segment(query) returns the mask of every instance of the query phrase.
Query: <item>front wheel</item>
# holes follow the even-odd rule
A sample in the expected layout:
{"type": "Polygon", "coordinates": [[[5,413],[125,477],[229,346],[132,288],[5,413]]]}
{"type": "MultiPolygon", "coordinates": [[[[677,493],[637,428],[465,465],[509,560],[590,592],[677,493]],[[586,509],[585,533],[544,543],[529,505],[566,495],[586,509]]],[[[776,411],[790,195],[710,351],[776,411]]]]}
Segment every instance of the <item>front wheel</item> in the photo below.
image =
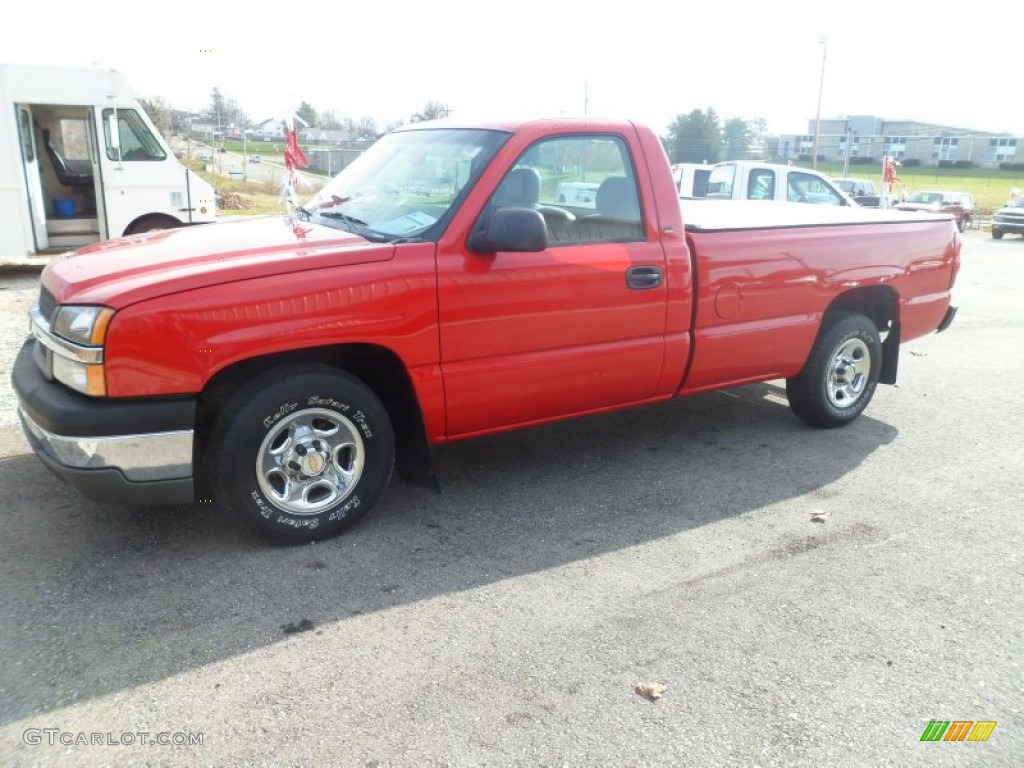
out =
{"type": "Polygon", "coordinates": [[[959,232],[964,233],[968,226],[968,222],[967,218],[963,218],[958,221],[957,226],[959,232]]]}
{"type": "Polygon", "coordinates": [[[313,365],[284,368],[259,376],[232,395],[221,409],[210,438],[210,481],[214,499],[268,538],[297,544],[332,537],[364,516],[371,509],[390,479],[394,458],[394,438],[387,412],[373,392],[356,378],[326,366],[313,365]]]}
{"type": "Polygon", "coordinates": [[[797,377],[787,379],[787,395],[792,411],[806,422],[814,426],[828,428],[846,425],[858,417],[868,405],[876,389],[881,367],[881,343],[878,330],[868,318],[858,313],[844,312],[834,314],[830,323],[820,334],[803,369],[797,377]]]}
{"type": "Polygon", "coordinates": [[[998,240],[1003,238],[1004,232],[1000,230],[993,229],[991,235],[992,233],[992,238],[998,240]]]}

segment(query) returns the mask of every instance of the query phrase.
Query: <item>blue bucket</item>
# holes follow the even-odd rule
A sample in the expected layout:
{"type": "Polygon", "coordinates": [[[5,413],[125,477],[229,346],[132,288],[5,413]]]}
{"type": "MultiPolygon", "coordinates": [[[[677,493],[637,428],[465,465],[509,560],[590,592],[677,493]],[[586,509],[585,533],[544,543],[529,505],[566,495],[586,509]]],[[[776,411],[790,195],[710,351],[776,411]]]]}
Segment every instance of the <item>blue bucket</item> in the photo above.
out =
{"type": "Polygon", "coordinates": [[[59,198],[52,201],[55,213],[58,218],[72,218],[75,213],[75,203],[73,199],[63,198],[59,198]]]}

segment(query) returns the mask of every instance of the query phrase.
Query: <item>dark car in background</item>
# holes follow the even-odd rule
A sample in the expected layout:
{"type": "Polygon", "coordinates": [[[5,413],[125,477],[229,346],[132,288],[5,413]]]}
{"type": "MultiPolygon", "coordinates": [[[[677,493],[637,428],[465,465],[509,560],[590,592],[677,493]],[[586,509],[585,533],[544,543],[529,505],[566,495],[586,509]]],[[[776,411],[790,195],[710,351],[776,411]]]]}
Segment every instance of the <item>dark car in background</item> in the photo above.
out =
{"type": "Polygon", "coordinates": [[[1008,202],[994,214],[992,221],[992,238],[1001,239],[1004,234],[1017,234],[1024,235],[1024,197],[1019,197],[1008,202]]]}
{"type": "MultiPolygon", "coordinates": [[[[876,208],[880,207],[881,194],[871,180],[862,178],[839,178],[833,180],[836,185],[862,207],[869,207],[876,208]]],[[[894,202],[894,198],[890,195],[890,203],[894,202]]]]}
{"type": "Polygon", "coordinates": [[[964,232],[971,223],[974,217],[973,200],[970,201],[970,209],[966,206],[961,193],[941,191],[923,191],[913,193],[904,201],[894,207],[899,210],[918,211],[952,215],[956,222],[959,231],[964,232]]]}

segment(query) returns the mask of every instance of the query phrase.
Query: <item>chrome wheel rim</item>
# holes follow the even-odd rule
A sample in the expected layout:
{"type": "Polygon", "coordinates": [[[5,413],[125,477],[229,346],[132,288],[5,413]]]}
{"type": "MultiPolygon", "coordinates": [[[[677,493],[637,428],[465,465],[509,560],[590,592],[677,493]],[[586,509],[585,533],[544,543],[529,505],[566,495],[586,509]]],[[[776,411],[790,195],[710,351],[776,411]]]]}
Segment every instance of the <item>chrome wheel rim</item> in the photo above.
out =
{"type": "Polygon", "coordinates": [[[863,340],[855,338],[848,340],[838,347],[833,356],[827,372],[826,386],[828,399],[833,406],[839,408],[848,408],[855,404],[864,392],[869,378],[871,366],[870,350],[863,340]]]}
{"type": "Polygon", "coordinates": [[[295,515],[316,515],[345,499],[358,482],[364,468],[365,449],[358,431],[352,422],[335,411],[324,409],[306,409],[292,414],[275,425],[261,443],[256,460],[256,471],[260,490],[278,508],[295,515]]]}

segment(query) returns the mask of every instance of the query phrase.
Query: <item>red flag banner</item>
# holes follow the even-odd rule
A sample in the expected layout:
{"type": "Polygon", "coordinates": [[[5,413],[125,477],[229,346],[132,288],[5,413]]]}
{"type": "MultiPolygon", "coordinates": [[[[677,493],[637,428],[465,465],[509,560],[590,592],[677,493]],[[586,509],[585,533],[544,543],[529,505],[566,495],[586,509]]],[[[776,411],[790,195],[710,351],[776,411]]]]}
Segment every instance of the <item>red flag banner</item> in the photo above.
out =
{"type": "Polygon", "coordinates": [[[899,181],[899,179],[896,173],[896,169],[899,165],[895,158],[886,154],[884,162],[883,177],[883,182],[890,184],[893,184],[899,181]]]}
{"type": "Polygon", "coordinates": [[[297,130],[294,126],[287,130],[284,157],[286,166],[290,172],[297,168],[304,168],[308,167],[308,160],[298,144],[297,135],[297,130]]]}

